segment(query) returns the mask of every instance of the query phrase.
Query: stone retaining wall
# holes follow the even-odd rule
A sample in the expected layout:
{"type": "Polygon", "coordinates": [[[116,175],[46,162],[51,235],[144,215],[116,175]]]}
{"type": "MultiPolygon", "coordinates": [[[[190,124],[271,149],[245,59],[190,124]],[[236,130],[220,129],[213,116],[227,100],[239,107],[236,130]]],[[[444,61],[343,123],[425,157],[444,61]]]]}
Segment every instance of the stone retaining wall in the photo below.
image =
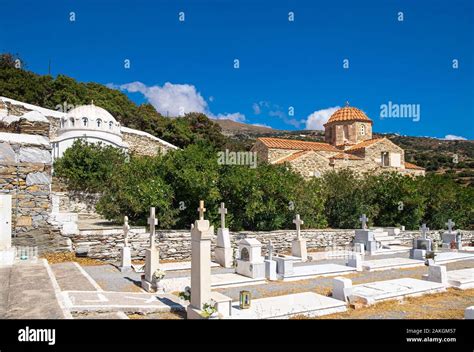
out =
{"type": "MultiPolygon", "coordinates": [[[[75,249],[88,250],[88,257],[101,260],[112,261],[118,260],[120,253],[120,249],[123,244],[123,236],[121,228],[116,229],[83,231],[79,234],[71,237],[75,249]]],[[[160,249],[160,259],[165,260],[190,260],[191,250],[190,232],[186,230],[158,230],[157,235],[157,244],[160,249]]],[[[302,237],[306,238],[308,250],[323,250],[328,247],[337,246],[346,246],[350,244],[355,234],[354,230],[301,230],[302,237]]],[[[232,245],[235,249],[239,240],[249,237],[255,237],[265,246],[271,240],[276,252],[287,252],[291,250],[291,242],[295,236],[295,230],[280,230],[282,231],[256,232],[244,231],[230,233],[232,245]]],[[[145,250],[149,245],[149,235],[144,228],[134,228],[130,230],[129,241],[131,247],[132,259],[144,259],[145,250]]],[[[411,245],[412,238],[421,236],[418,231],[405,231],[398,237],[407,245],[411,245]]],[[[467,244],[474,240],[474,231],[462,231],[464,242],[467,244]]],[[[431,231],[428,235],[437,241],[440,237],[440,231],[431,231]]],[[[215,238],[212,244],[214,250],[215,243],[215,238]]]]}

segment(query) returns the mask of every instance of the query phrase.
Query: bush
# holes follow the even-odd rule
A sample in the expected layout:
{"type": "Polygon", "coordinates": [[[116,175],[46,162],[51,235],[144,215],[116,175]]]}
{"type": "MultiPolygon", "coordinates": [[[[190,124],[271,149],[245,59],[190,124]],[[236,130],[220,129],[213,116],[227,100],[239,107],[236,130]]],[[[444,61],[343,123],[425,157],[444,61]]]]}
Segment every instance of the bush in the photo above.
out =
{"type": "Polygon", "coordinates": [[[109,183],[112,178],[112,174],[115,168],[119,167],[125,162],[126,156],[121,150],[108,145],[89,143],[82,140],[76,140],[71,148],[67,149],[61,158],[57,159],[54,164],[54,175],[58,177],[66,185],[69,190],[73,191],[89,193],[99,193],[106,189],[109,183]]]}
{"type": "Polygon", "coordinates": [[[156,217],[158,220],[158,227],[163,228],[169,228],[175,224],[176,220],[177,211],[173,206],[173,198],[174,194],[172,188],[165,181],[162,175],[162,157],[159,156],[155,157],[132,157],[128,163],[124,163],[114,170],[113,174],[96,207],[97,211],[108,219],[119,222],[123,221],[123,216],[127,215],[132,223],[146,226],[149,215],[149,207],[156,207],[156,217]]]}

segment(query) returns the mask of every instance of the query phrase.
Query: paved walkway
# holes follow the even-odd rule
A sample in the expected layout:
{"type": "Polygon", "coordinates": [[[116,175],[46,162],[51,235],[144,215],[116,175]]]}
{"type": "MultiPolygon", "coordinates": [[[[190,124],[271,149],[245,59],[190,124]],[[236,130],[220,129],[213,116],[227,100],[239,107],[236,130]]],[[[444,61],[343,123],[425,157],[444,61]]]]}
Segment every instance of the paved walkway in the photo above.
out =
{"type": "Polygon", "coordinates": [[[83,273],[83,269],[77,263],[73,262],[67,262],[63,263],[52,264],[51,268],[62,291],[92,291],[97,290],[97,287],[93,285],[83,273]]]}
{"type": "Polygon", "coordinates": [[[66,317],[64,312],[59,304],[56,294],[54,284],[48,272],[48,268],[42,259],[35,263],[27,262],[21,262],[16,264],[11,267],[2,267],[0,270],[0,282],[2,283],[0,287],[0,318],[13,319],[62,319],[66,317]]]}

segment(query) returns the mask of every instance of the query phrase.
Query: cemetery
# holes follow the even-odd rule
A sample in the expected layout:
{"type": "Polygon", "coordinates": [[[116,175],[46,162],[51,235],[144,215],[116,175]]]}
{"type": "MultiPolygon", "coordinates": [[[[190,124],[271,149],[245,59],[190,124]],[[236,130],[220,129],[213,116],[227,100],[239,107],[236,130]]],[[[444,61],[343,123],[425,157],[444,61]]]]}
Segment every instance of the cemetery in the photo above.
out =
{"type": "MultiPolygon", "coordinates": [[[[165,313],[188,319],[263,319],[314,318],[350,313],[353,309],[372,306],[391,300],[400,302],[410,297],[422,297],[435,294],[449,294],[453,289],[469,293],[474,287],[474,253],[468,243],[464,244],[461,233],[453,228],[454,224],[451,219],[446,223],[447,231],[442,231],[438,247],[429,234],[429,230],[424,223],[410,243],[398,236],[404,231],[398,228],[368,228],[366,214],[360,216],[361,228],[353,230],[353,240],[343,246],[330,246],[323,251],[307,246],[311,241],[301,227],[305,221],[296,213],[293,222],[294,228],[284,242],[288,248],[276,249],[275,242],[282,243],[273,237],[263,243],[258,236],[234,234],[226,227],[226,216],[230,215],[223,201],[219,207],[220,222],[213,224],[207,220],[205,202],[200,199],[194,223],[190,225],[188,260],[168,260],[161,252],[162,237],[156,229],[158,223],[155,207],[150,208],[146,227],[131,227],[127,215],[123,216],[123,226],[119,229],[100,229],[110,237],[114,237],[117,230],[122,233],[114,240],[120,244],[114,258],[107,257],[102,263],[96,259],[97,265],[81,265],[79,260],[51,263],[40,255],[36,247],[13,246],[11,230],[12,212],[11,196],[3,194],[0,198],[0,220],[2,228],[0,243],[0,277],[8,282],[2,289],[7,301],[1,303],[0,315],[4,318],[20,317],[70,319],[108,315],[115,319],[127,319],[138,314],[144,316],[151,315],[158,319],[165,313]],[[19,288],[17,281],[27,277],[42,277],[37,289],[19,288]],[[47,309],[22,302],[35,296],[45,300],[47,309]],[[137,240],[137,235],[147,237],[148,241],[137,240]],[[17,293],[9,295],[16,287],[17,293]]],[[[467,300],[465,317],[471,317],[472,299],[467,300]]],[[[87,257],[88,251],[76,251],[76,257],[87,257]]],[[[85,230],[80,236],[88,237],[85,230]]]]}

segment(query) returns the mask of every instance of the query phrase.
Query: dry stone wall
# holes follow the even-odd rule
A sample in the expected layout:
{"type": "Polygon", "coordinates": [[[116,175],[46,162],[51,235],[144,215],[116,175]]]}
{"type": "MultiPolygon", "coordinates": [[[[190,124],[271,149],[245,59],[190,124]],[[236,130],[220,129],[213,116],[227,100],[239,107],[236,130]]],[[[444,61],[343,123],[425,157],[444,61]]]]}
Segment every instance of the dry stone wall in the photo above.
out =
{"type": "MultiPolygon", "coordinates": [[[[124,244],[122,229],[117,229],[82,231],[79,235],[70,236],[76,250],[87,252],[87,257],[112,262],[117,261],[120,255],[120,249],[124,244]]],[[[171,260],[176,261],[191,260],[191,239],[189,230],[158,230],[156,243],[160,250],[160,260],[171,260]]],[[[323,250],[335,246],[347,246],[351,244],[355,234],[355,230],[326,230],[302,230],[301,234],[307,241],[307,246],[309,251],[323,250]]],[[[276,252],[288,253],[291,249],[291,243],[295,236],[295,230],[280,230],[282,231],[255,232],[249,231],[231,232],[230,235],[233,248],[237,248],[237,243],[243,238],[257,238],[263,245],[265,252],[265,245],[271,240],[276,252]]],[[[129,241],[131,248],[132,259],[137,260],[144,259],[146,249],[149,245],[149,235],[144,228],[132,228],[129,233],[129,241]]],[[[413,237],[420,237],[419,231],[405,231],[399,236],[406,245],[411,245],[413,237]]],[[[474,231],[462,231],[464,244],[468,244],[474,241],[474,231]]],[[[439,240],[441,231],[431,231],[428,236],[439,240]]],[[[212,242],[212,251],[215,246],[215,238],[212,242]]]]}

